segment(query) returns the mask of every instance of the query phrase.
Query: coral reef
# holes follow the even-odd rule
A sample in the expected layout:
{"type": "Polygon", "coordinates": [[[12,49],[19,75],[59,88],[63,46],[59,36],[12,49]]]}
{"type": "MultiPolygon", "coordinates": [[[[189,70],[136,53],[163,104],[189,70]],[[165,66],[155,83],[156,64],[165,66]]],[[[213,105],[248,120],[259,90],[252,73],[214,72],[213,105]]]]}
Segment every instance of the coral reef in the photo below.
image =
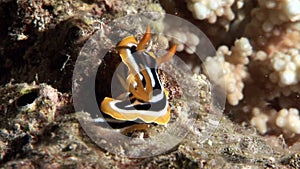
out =
{"type": "MultiPolygon", "coordinates": [[[[191,15],[184,10],[182,3],[177,2],[170,5],[178,10],[169,9],[163,0],[162,3],[169,12],[177,14],[187,19],[195,24],[207,34],[215,45],[217,49],[216,56],[212,56],[207,58],[202,66],[203,69],[213,82],[218,85],[226,92],[227,100],[227,111],[232,116],[234,121],[241,122],[245,121],[255,126],[260,134],[283,134],[287,140],[294,142],[300,138],[298,130],[298,112],[300,108],[297,102],[300,92],[299,84],[300,71],[299,73],[300,43],[300,29],[299,25],[300,19],[300,1],[296,0],[266,1],[261,0],[255,1],[240,0],[230,1],[214,1],[190,0],[186,2],[187,9],[191,12],[191,15]],[[234,115],[234,114],[244,113],[244,116],[234,115]],[[227,45],[218,45],[223,43],[227,45]],[[191,16],[195,19],[190,19],[191,16]]],[[[190,32],[185,27],[182,32],[181,27],[175,30],[173,34],[182,39],[182,43],[171,39],[173,42],[179,44],[179,52],[183,48],[188,54],[196,50],[187,50],[183,47],[188,47],[184,42],[188,41],[185,35],[190,32]]]]}
{"type": "MultiPolygon", "coordinates": [[[[299,94],[299,56],[300,43],[299,30],[300,12],[295,9],[300,7],[300,1],[295,1],[280,1],[276,3],[269,1],[259,1],[259,7],[252,10],[252,14],[253,18],[245,30],[245,35],[251,39],[257,52],[252,57],[253,61],[249,67],[249,72],[253,73],[252,78],[257,84],[255,86],[251,85],[248,90],[255,87],[264,85],[264,94],[260,95],[260,99],[261,103],[257,106],[250,104],[250,107],[256,108],[258,107],[261,112],[260,114],[264,114],[268,116],[268,120],[264,122],[269,124],[268,128],[261,129],[260,132],[264,134],[270,129],[279,128],[287,135],[292,136],[299,133],[298,131],[299,127],[297,124],[299,116],[298,113],[299,106],[293,102],[294,97],[299,94]],[[260,69],[256,69],[257,65],[261,67],[260,69]],[[286,123],[287,121],[291,123],[288,126],[286,123]],[[265,75],[265,79],[261,77],[265,75]]],[[[248,97],[253,97],[253,95],[249,95],[248,97]]],[[[253,122],[256,116],[254,114],[253,122]]]]}
{"type": "Polygon", "coordinates": [[[187,26],[183,25],[181,25],[177,23],[179,25],[173,25],[175,24],[169,25],[165,29],[169,30],[168,31],[166,34],[166,35],[168,38],[168,40],[177,45],[177,51],[180,52],[184,51],[189,54],[193,54],[196,50],[197,45],[198,45],[200,40],[198,36],[191,32],[187,26]]]}
{"type": "MultiPolygon", "coordinates": [[[[7,168],[158,168],[285,168],[300,168],[300,120],[299,116],[300,80],[300,0],[237,0],[215,1],[193,0],[182,1],[170,0],[150,1],[131,0],[127,1],[113,0],[69,0],[17,1],[8,0],[0,2],[0,62],[1,81],[0,94],[0,168],[7,168]],[[194,125],[182,124],[177,127],[185,128],[187,136],[177,146],[165,153],[154,157],[134,159],[112,154],[96,145],[82,128],[72,104],[71,90],[73,69],[79,52],[82,46],[94,32],[105,27],[108,22],[122,16],[149,11],[159,11],[161,15],[147,15],[150,25],[158,32],[165,31],[167,36],[156,36],[149,46],[154,51],[168,48],[168,41],[178,44],[178,55],[194,67],[196,73],[200,71],[200,63],[192,57],[203,43],[202,39],[183,23],[171,23],[175,25],[161,25],[165,12],[185,18],[203,31],[217,49],[215,56],[211,55],[202,63],[203,73],[206,73],[213,85],[209,83],[205,75],[173,74],[187,85],[196,86],[189,92],[200,96],[198,116],[194,125]],[[211,105],[212,94],[210,88],[215,85],[226,94],[227,102],[224,117],[219,105],[211,105]]],[[[180,114],[184,105],[175,99],[184,91],[167,74],[161,73],[160,77],[170,95],[173,121],[185,114],[180,114]]],[[[152,125],[148,132],[132,132],[133,137],[153,136],[166,128],[152,125]]],[[[112,51],[104,62],[103,69],[113,68],[118,61],[112,51]]],[[[96,90],[107,90],[109,70],[98,73],[106,80],[96,90]]],[[[132,26],[127,23],[120,23],[121,27],[130,33],[132,26]]],[[[106,136],[110,136],[111,132],[105,132],[106,136]]]]}
{"type": "Polygon", "coordinates": [[[299,112],[298,110],[294,108],[290,108],[289,110],[285,109],[281,109],[278,113],[278,115],[276,119],[276,124],[277,126],[286,130],[293,133],[300,134],[300,121],[299,112]]]}
{"type": "Polygon", "coordinates": [[[243,80],[248,77],[247,67],[246,67],[249,62],[248,58],[252,53],[252,47],[249,42],[245,37],[240,39],[236,40],[234,46],[233,45],[230,52],[227,46],[222,46],[218,48],[217,52],[215,57],[207,57],[203,65],[204,70],[209,77],[211,77],[211,80],[224,89],[226,93],[228,103],[232,105],[237,105],[242,98],[243,100],[243,93],[242,93],[244,86],[243,80]]]}
{"type": "MultiPolygon", "coordinates": [[[[243,43],[240,48],[236,47],[237,39],[229,52],[225,46],[219,47],[215,57],[208,57],[204,64],[204,69],[208,70],[208,74],[213,74],[212,81],[218,81],[220,77],[217,65],[223,65],[224,74],[223,76],[227,75],[225,82],[228,102],[228,111],[233,106],[247,115],[252,113],[247,121],[256,127],[261,134],[272,133],[283,133],[288,137],[295,136],[297,139],[299,132],[299,113],[299,106],[295,103],[299,95],[299,69],[299,57],[300,44],[299,29],[300,13],[298,9],[300,6],[300,1],[296,0],[286,1],[288,0],[278,1],[261,1],[259,0],[257,6],[251,10],[251,20],[247,23],[243,34],[250,43],[243,43]],[[223,57],[227,53],[241,51],[233,57],[223,57]],[[244,48],[253,48],[253,51],[243,54],[244,48]],[[228,69],[230,64],[235,66],[235,69],[228,69]]],[[[206,18],[196,18],[200,20],[206,18]]]]}
{"type": "MultiPolygon", "coordinates": [[[[70,95],[61,93],[47,84],[8,84],[0,88],[0,94],[7,97],[1,98],[1,114],[7,114],[0,116],[1,125],[0,134],[0,166],[3,168],[52,168],[109,168],[114,167],[118,168],[131,167],[149,168],[156,167],[188,168],[219,167],[227,168],[238,167],[255,167],[257,168],[271,166],[276,167],[299,167],[299,154],[295,153],[298,149],[295,147],[286,148],[283,150],[274,150],[262,137],[255,135],[254,130],[250,130],[233,123],[225,117],[220,120],[215,111],[221,111],[211,107],[209,80],[203,75],[193,75],[189,84],[193,83],[197,87],[201,94],[200,99],[201,106],[198,113],[200,117],[192,127],[187,123],[180,127],[187,129],[189,134],[183,139],[179,145],[168,152],[154,157],[134,159],[115,155],[105,151],[96,145],[85,133],[80,126],[77,116],[74,112],[70,95]]],[[[281,149],[287,146],[275,137],[271,141],[276,142],[281,149]]],[[[157,126],[153,126],[149,132],[154,135],[161,127],[157,126]]],[[[112,132],[107,132],[106,134],[109,138],[112,132]]],[[[165,82],[172,84],[171,80],[165,82]]],[[[181,105],[177,105],[178,110],[181,105]]],[[[168,80],[165,76],[164,80],[168,80]]]]}
{"type": "MultiPolygon", "coordinates": [[[[192,12],[195,19],[197,19],[202,20],[207,19],[209,23],[216,23],[218,17],[222,17],[222,22],[223,26],[228,26],[230,21],[232,21],[235,17],[235,16],[231,8],[233,4],[236,1],[232,0],[223,1],[221,0],[214,1],[196,0],[190,0],[188,1],[187,2],[187,8],[192,12]]],[[[239,5],[241,8],[243,4],[242,1],[238,1],[239,5]]]]}

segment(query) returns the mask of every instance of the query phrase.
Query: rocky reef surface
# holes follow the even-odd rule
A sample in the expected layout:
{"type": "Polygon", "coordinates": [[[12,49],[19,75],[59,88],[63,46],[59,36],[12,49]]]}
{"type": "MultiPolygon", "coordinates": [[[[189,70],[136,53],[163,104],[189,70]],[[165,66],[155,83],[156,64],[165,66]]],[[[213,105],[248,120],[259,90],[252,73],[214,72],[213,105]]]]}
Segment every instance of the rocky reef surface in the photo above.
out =
{"type": "MultiPolygon", "coordinates": [[[[235,0],[221,1],[205,1],[199,0],[177,1],[173,0],[149,1],[131,0],[127,1],[111,0],[85,0],[49,1],[23,0],[17,1],[5,0],[0,2],[0,84],[0,164],[1,168],[244,168],[300,168],[299,104],[299,52],[300,48],[299,27],[300,15],[297,10],[300,0],[260,1],[235,0]],[[178,37],[181,41],[161,36],[155,37],[158,42],[153,42],[152,48],[168,49],[169,41],[178,45],[178,55],[191,65],[195,75],[174,74],[179,78],[187,81],[183,87],[195,86],[192,90],[199,96],[199,109],[196,113],[197,117],[194,125],[184,124],[178,126],[187,130],[187,134],[180,143],[163,154],[146,158],[131,158],[110,153],[98,146],[85,132],[78,121],[78,114],[73,107],[72,90],[72,76],[76,60],[82,47],[95,31],[102,29],[105,24],[114,19],[131,14],[153,11],[176,15],[189,21],[201,29],[209,38],[217,50],[216,54],[207,58],[202,64],[190,59],[200,43],[198,37],[187,28],[175,26],[166,28],[173,37],[178,37]],[[213,97],[210,84],[215,84],[226,93],[227,100],[225,109],[211,104],[213,97]],[[204,74],[212,74],[216,72],[215,78],[208,79],[204,74]],[[218,83],[219,78],[225,80],[226,86],[218,83]],[[226,71],[219,71],[220,65],[226,71]],[[204,66],[207,70],[199,73],[204,66]]],[[[175,99],[181,94],[181,90],[173,79],[162,73],[161,78],[170,95],[170,103],[174,119],[188,107],[180,100],[175,99]]],[[[147,131],[130,133],[136,137],[141,137],[146,134],[150,135],[166,130],[167,126],[152,125],[147,131]]],[[[112,68],[118,61],[117,56],[106,60],[106,68],[112,68]]],[[[108,71],[99,72],[104,80],[108,71]]],[[[109,89],[95,88],[101,93],[109,89]]],[[[113,49],[108,55],[115,56],[113,49]]],[[[156,30],[162,29],[157,23],[156,30]]],[[[112,133],[104,133],[108,136],[112,133]]]]}

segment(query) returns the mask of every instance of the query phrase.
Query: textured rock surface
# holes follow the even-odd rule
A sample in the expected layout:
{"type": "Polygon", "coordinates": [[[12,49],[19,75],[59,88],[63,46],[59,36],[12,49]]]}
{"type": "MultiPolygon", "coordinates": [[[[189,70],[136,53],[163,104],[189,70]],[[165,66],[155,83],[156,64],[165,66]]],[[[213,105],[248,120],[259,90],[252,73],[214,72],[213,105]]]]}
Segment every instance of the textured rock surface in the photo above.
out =
{"type": "MultiPolygon", "coordinates": [[[[198,13],[200,21],[192,19],[192,13],[186,9],[192,2],[203,5],[203,1],[189,1],[189,5],[185,1],[163,0],[159,2],[133,0],[127,1],[107,0],[29,1],[14,1],[8,0],[0,2],[0,82],[1,86],[0,91],[0,168],[158,168],[239,168],[243,167],[256,168],[300,168],[300,146],[297,126],[286,123],[297,121],[298,110],[299,76],[292,78],[300,65],[286,66],[299,56],[299,36],[299,16],[297,10],[287,10],[300,3],[296,0],[284,0],[273,3],[269,1],[233,1],[214,10],[214,4],[210,4],[212,10],[205,15],[198,13]],[[220,117],[213,112],[223,113],[216,107],[210,105],[210,85],[204,75],[195,75],[189,83],[198,86],[201,102],[199,117],[193,126],[186,126],[189,132],[186,138],[178,145],[164,154],[144,159],[131,159],[114,155],[101,149],[88,137],[80,126],[73,108],[71,92],[72,70],[81,47],[93,32],[100,29],[107,22],[115,18],[144,11],[165,11],[186,18],[204,31],[211,39],[217,49],[221,43],[228,46],[220,48],[219,55],[227,63],[229,74],[241,72],[239,77],[229,83],[239,85],[238,90],[232,92],[236,98],[231,100],[227,106],[228,113],[220,117]],[[261,136],[248,124],[253,124],[262,133],[269,131],[268,135],[261,136]],[[248,37],[254,53],[249,52],[249,44],[241,36],[248,37]],[[268,90],[260,93],[260,87],[266,84],[268,90]],[[281,19],[271,24],[274,15],[281,19]],[[216,13],[223,8],[227,10],[227,13],[216,13]],[[259,27],[258,31],[251,32],[253,26],[259,27]],[[280,59],[287,55],[291,55],[290,59],[280,59]],[[267,79],[264,74],[270,74],[267,79]],[[243,74],[246,70],[250,74],[243,74]],[[275,91],[271,95],[268,91],[275,91]],[[239,106],[232,106],[237,102],[239,106]],[[275,8],[277,13],[272,12],[275,8]]],[[[173,98],[180,93],[171,80],[162,75],[163,80],[173,98]]],[[[195,38],[191,37],[195,42],[183,43],[190,48],[197,44],[195,38]]],[[[179,107],[174,101],[172,106],[179,107]]],[[[194,53],[187,49],[186,53],[194,53]]],[[[167,41],[162,36],[161,41],[167,41]]]]}

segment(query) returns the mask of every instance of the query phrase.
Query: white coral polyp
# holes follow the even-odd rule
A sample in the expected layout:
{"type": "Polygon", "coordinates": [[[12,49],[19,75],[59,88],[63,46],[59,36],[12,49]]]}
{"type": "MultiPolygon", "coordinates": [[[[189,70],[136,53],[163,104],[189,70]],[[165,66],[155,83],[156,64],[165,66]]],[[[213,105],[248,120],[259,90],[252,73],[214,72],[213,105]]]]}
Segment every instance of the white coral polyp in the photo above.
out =
{"type": "Polygon", "coordinates": [[[211,11],[208,9],[210,8],[208,8],[200,2],[197,2],[193,4],[193,8],[192,9],[194,12],[194,16],[198,19],[202,20],[208,18],[209,15],[211,11]]]}
{"type": "Polygon", "coordinates": [[[294,108],[290,108],[289,110],[285,109],[280,110],[276,119],[276,125],[281,128],[290,132],[297,133],[295,134],[300,134],[300,119],[299,112],[298,110],[294,108]]]}
{"type": "Polygon", "coordinates": [[[276,71],[280,71],[284,69],[285,64],[286,64],[284,60],[279,58],[280,59],[274,59],[270,60],[273,61],[273,67],[276,71]]]}
{"type": "Polygon", "coordinates": [[[208,7],[212,10],[217,10],[219,7],[219,2],[217,1],[208,1],[208,7]]]}
{"type": "Polygon", "coordinates": [[[270,80],[274,83],[278,83],[281,86],[286,86],[293,85],[299,83],[300,79],[299,73],[300,65],[300,56],[298,50],[292,49],[285,53],[279,52],[275,52],[275,53],[271,55],[271,65],[273,68],[275,72],[270,76],[270,80]],[[278,78],[275,78],[277,73],[278,78]]]}
{"type": "Polygon", "coordinates": [[[280,74],[280,83],[281,83],[285,85],[289,85],[296,84],[298,82],[297,79],[296,73],[294,71],[286,70],[282,72],[280,72],[279,76],[280,74]]]}
{"type": "Polygon", "coordinates": [[[252,53],[253,52],[252,47],[248,39],[243,37],[235,41],[234,45],[231,49],[233,53],[233,55],[238,55],[244,60],[240,63],[244,64],[248,64],[249,62],[249,60],[247,56],[250,56],[252,53]]]}
{"type": "Polygon", "coordinates": [[[264,134],[267,132],[267,123],[269,119],[269,116],[261,112],[262,111],[258,108],[256,107],[252,109],[253,116],[250,122],[251,124],[252,125],[256,127],[259,133],[264,134]]]}
{"type": "Polygon", "coordinates": [[[171,42],[177,45],[177,49],[175,49],[179,52],[184,51],[188,53],[188,54],[192,54],[195,53],[197,46],[200,42],[200,40],[198,36],[192,32],[190,32],[188,27],[180,25],[181,26],[178,26],[170,27],[171,30],[167,33],[167,36],[171,42]]]}
{"type": "MultiPolygon", "coordinates": [[[[234,2],[234,0],[213,0],[209,1],[205,0],[188,0],[187,3],[187,8],[192,12],[195,19],[201,20],[208,19],[208,22],[211,23],[215,23],[217,19],[218,16],[224,16],[227,20],[232,21],[235,17],[235,16],[231,8],[234,2]]],[[[241,7],[243,5],[241,1],[240,4],[241,7]]]]}
{"type": "Polygon", "coordinates": [[[224,77],[225,73],[226,75],[228,71],[225,69],[225,65],[227,67],[224,63],[224,57],[209,57],[205,60],[204,67],[207,76],[213,81],[219,85],[222,85],[219,80],[224,77]]]}
{"type": "Polygon", "coordinates": [[[300,0],[285,0],[283,5],[283,9],[286,15],[292,22],[296,21],[300,19],[300,0]]]}
{"type": "Polygon", "coordinates": [[[243,100],[243,95],[242,91],[244,87],[243,79],[247,78],[247,70],[245,65],[249,62],[248,56],[249,56],[253,53],[252,48],[250,44],[248,39],[242,38],[235,41],[234,46],[231,47],[231,51],[228,50],[228,47],[224,46],[219,47],[216,53],[216,57],[208,57],[203,64],[205,73],[211,80],[213,82],[223,88],[226,93],[228,103],[232,105],[237,105],[242,98],[243,100]]]}
{"type": "MultiPolygon", "coordinates": [[[[259,5],[268,9],[276,9],[279,11],[283,11],[281,12],[285,14],[285,18],[286,18],[293,22],[300,19],[300,0],[282,0],[277,2],[272,0],[259,0],[259,5]]],[[[278,13],[279,15],[281,14],[279,13],[278,13]]],[[[278,19],[280,19],[279,17],[278,19]]]]}

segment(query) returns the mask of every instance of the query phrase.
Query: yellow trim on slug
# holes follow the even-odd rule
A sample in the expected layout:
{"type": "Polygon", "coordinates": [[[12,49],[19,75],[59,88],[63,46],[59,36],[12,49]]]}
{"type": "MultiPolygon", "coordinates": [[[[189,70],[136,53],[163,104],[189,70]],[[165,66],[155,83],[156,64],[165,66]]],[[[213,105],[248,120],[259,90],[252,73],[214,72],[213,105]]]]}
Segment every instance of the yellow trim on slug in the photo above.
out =
{"type": "Polygon", "coordinates": [[[140,119],[147,123],[151,123],[153,122],[158,124],[163,125],[167,124],[170,119],[170,107],[168,107],[168,109],[165,115],[157,117],[155,116],[138,114],[136,113],[126,113],[118,112],[114,110],[109,106],[111,101],[114,101],[114,99],[107,97],[102,101],[101,106],[101,110],[105,113],[111,116],[116,119],[120,120],[124,120],[133,121],[139,118],[140,119]]]}
{"type": "Polygon", "coordinates": [[[152,85],[151,80],[145,69],[141,71],[142,74],[145,78],[146,85],[145,88],[144,87],[142,81],[140,79],[138,74],[134,75],[134,80],[131,80],[130,83],[129,88],[129,92],[131,92],[134,96],[136,98],[145,102],[147,102],[151,99],[152,91],[152,85]],[[133,82],[136,82],[137,84],[137,86],[135,87],[133,86],[133,82]],[[146,91],[145,89],[146,88],[146,91]]]}
{"type": "Polygon", "coordinates": [[[161,117],[156,118],[154,122],[158,124],[164,125],[168,123],[170,120],[170,108],[168,105],[168,108],[167,113],[163,116],[159,116],[161,117]]]}
{"type": "Polygon", "coordinates": [[[116,47],[121,58],[123,62],[128,67],[129,71],[129,73],[133,73],[133,74],[137,73],[134,68],[132,64],[128,59],[127,52],[128,48],[122,48],[125,47],[129,47],[128,44],[133,43],[131,44],[137,45],[138,43],[136,39],[132,36],[129,36],[127,37],[122,40],[121,41],[117,46],[118,47],[116,47]]]}
{"type": "Polygon", "coordinates": [[[167,99],[168,99],[169,93],[166,89],[164,89],[164,93],[165,93],[167,99]]]}
{"type": "Polygon", "coordinates": [[[105,113],[111,116],[116,119],[123,120],[127,120],[125,116],[124,118],[124,115],[113,110],[109,105],[110,102],[115,100],[109,97],[105,97],[103,101],[101,103],[101,110],[105,113]]]}
{"type": "Polygon", "coordinates": [[[130,36],[126,37],[120,41],[120,43],[116,46],[119,47],[126,46],[130,43],[135,44],[137,45],[138,43],[136,39],[135,40],[134,36],[130,36]]]}

